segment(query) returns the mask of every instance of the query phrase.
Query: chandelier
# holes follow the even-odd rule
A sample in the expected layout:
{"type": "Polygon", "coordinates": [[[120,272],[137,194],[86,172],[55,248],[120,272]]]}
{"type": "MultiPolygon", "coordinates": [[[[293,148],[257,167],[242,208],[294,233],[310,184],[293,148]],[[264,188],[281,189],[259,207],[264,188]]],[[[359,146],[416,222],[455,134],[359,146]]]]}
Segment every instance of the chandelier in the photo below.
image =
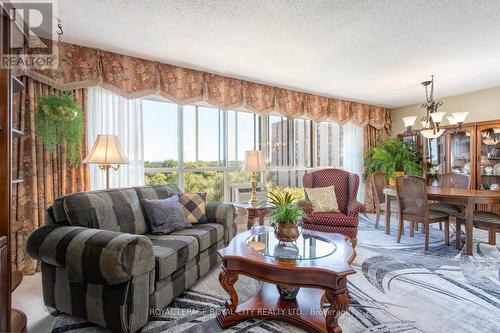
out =
{"type": "MultiPolygon", "coordinates": [[[[403,118],[406,129],[405,134],[412,134],[420,132],[424,137],[430,139],[439,137],[446,132],[446,128],[441,128],[440,126],[447,112],[442,112],[438,111],[438,108],[443,105],[443,101],[434,101],[434,85],[433,74],[430,81],[425,81],[421,83],[425,88],[426,98],[426,102],[421,105],[422,108],[426,110],[426,115],[421,118],[422,129],[411,131],[418,117],[416,116],[411,116],[403,118]]],[[[469,112],[457,112],[447,117],[453,131],[461,130],[461,127],[465,120],[469,112]]]]}

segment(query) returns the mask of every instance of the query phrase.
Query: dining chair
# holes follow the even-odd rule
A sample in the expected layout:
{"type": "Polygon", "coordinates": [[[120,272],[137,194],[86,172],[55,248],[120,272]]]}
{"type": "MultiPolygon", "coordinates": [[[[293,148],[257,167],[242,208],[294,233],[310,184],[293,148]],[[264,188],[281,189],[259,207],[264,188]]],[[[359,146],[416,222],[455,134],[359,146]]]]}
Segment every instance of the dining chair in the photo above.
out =
{"type": "MultiPolygon", "coordinates": [[[[496,232],[500,232],[500,215],[492,212],[475,210],[473,213],[473,221],[474,227],[488,231],[488,243],[491,245],[496,245],[496,232]]],[[[456,235],[457,243],[460,244],[460,239],[461,235],[459,231],[461,230],[461,225],[464,224],[465,225],[466,218],[465,217],[465,213],[462,213],[456,217],[456,226],[457,230],[456,235]]]]}
{"type": "MultiPolygon", "coordinates": [[[[375,224],[375,228],[378,228],[381,212],[384,211],[385,213],[385,195],[383,191],[388,185],[388,180],[384,172],[374,172],[371,176],[371,180],[375,205],[376,219],[375,224]]],[[[399,206],[396,200],[391,200],[390,203],[391,206],[390,209],[391,212],[395,212],[399,217],[399,206]]]]}
{"type": "MultiPolygon", "coordinates": [[[[457,248],[460,247],[460,228],[456,221],[457,217],[465,212],[465,205],[448,202],[434,202],[429,204],[429,208],[433,210],[439,211],[447,214],[451,217],[450,222],[455,223],[456,229],[456,235],[455,239],[457,248]]],[[[454,173],[450,172],[441,175],[439,179],[439,187],[449,188],[468,189],[470,188],[470,175],[464,174],[454,173]]]]}
{"type": "Polygon", "coordinates": [[[449,216],[445,213],[430,209],[427,198],[427,191],[426,182],[423,177],[413,176],[396,177],[396,187],[397,197],[400,209],[399,216],[397,243],[400,243],[403,227],[404,229],[404,220],[410,221],[410,236],[414,235],[413,234],[415,223],[422,223],[424,228],[425,238],[424,248],[428,251],[429,243],[429,225],[433,223],[445,222],[445,243],[448,244],[449,240],[449,216]]]}

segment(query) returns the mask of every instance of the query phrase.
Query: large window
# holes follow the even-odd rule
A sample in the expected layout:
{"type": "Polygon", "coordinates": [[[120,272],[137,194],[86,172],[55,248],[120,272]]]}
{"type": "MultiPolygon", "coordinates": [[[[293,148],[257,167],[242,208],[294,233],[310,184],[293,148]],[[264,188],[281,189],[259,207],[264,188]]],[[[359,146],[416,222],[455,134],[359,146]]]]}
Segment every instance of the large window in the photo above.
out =
{"type": "Polygon", "coordinates": [[[298,197],[302,196],[302,178],[305,173],[320,167],[343,167],[349,154],[344,137],[344,126],[329,122],[316,123],[308,119],[292,119],[278,115],[270,115],[260,116],[254,113],[232,110],[227,111],[211,107],[188,105],[179,105],[162,101],[144,100],[144,145],[146,174],[145,179],[146,184],[165,183],[176,183],[186,192],[206,192],[209,201],[232,200],[231,191],[233,187],[248,186],[251,175],[240,171],[247,150],[263,150],[267,163],[267,170],[259,176],[259,182],[266,182],[268,187],[282,187],[294,192],[298,197]]]}

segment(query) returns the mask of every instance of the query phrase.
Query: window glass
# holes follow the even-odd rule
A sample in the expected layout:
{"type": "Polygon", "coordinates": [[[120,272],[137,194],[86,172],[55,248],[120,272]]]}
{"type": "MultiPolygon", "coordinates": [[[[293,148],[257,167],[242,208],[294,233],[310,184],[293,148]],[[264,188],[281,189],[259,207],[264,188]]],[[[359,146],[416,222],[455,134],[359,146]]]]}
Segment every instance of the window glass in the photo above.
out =
{"type": "Polygon", "coordinates": [[[188,193],[205,192],[207,195],[207,201],[223,201],[224,197],[224,189],[223,172],[215,171],[203,171],[201,172],[185,172],[184,177],[184,192],[188,193]]]}
{"type": "Polygon", "coordinates": [[[288,125],[288,121],[284,118],[279,116],[269,115],[268,127],[269,135],[268,133],[269,145],[269,164],[272,166],[281,166],[286,165],[288,159],[287,152],[288,145],[287,143],[288,125]]]}
{"type": "Polygon", "coordinates": [[[196,118],[196,107],[189,105],[184,105],[183,108],[183,157],[184,163],[189,163],[189,165],[194,166],[196,165],[197,159],[196,145],[197,143],[196,133],[197,129],[196,118]]]}
{"type": "Polygon", "coordinates": [[[237,146],[236,155],[237,167],[242,167],[245,155],[245,151],[254,150],[255,148],[255,138],[254,134],[255,132],[254,115],[250,113],[242,112],[237,112],[237,146]]]}
{"type": "Polygon", "coordinates": [[[340,132],[339,125],[335,123],[327,122],[321,122],[316,125],[317,147],[316,157],[317,159],[317,166],[325,166],[340,167],[340,132]]]}
{"type": "Polygon", "coordinates": [[[222,157],[219,155],[220,148],[220,144],[219,140],[221,136],[220,119],[222,111],[214,108],[198,107],[198,166],[203,167],[214,167],[223,165],[223,159],[218,159],[222,157]]]}

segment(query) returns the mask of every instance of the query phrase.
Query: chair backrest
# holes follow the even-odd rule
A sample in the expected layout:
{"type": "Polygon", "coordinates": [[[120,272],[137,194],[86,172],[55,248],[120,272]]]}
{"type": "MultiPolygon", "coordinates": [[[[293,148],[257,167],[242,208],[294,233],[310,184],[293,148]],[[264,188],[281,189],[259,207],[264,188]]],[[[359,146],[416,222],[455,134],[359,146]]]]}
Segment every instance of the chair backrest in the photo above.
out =
{"type": "Polygon", "coordinates": [[[396,181],[397,197],[401,212],[405,214],[420,216],[424,217],[427,210],[427,193],[426,182],[424,178],[415,176],[402,176],[400,177],[396,177],[396,181]]]}
{"type": "Polygon", "coordinates": [[[331,169],[324,169],[318,170],[308,173],[303,176],[303,186],[306,188],[316,188],[321,187],[334,186],[340,212],[346,213],[349,201],[356,199],[359,185],[359,176],[344,170],[329,168],[331,169]]]}
{"type": "Polygon", "coordinates": [[[440,187],[450,188],[469,189],[470,185],[470,175],[455,173],[445,173],[440,176],[440,181],[439,183],[440,187]]]}
{"type": "Polygon", "coordinates": [[[376,205],[377,204],[383,203],[385,200],[385,196],[383,192],[384,188],[388,186],[388,181],[386,175],[382,172],[374,172],[371,176],[371,180],[373,188],[373,192],[376,205]]]}

